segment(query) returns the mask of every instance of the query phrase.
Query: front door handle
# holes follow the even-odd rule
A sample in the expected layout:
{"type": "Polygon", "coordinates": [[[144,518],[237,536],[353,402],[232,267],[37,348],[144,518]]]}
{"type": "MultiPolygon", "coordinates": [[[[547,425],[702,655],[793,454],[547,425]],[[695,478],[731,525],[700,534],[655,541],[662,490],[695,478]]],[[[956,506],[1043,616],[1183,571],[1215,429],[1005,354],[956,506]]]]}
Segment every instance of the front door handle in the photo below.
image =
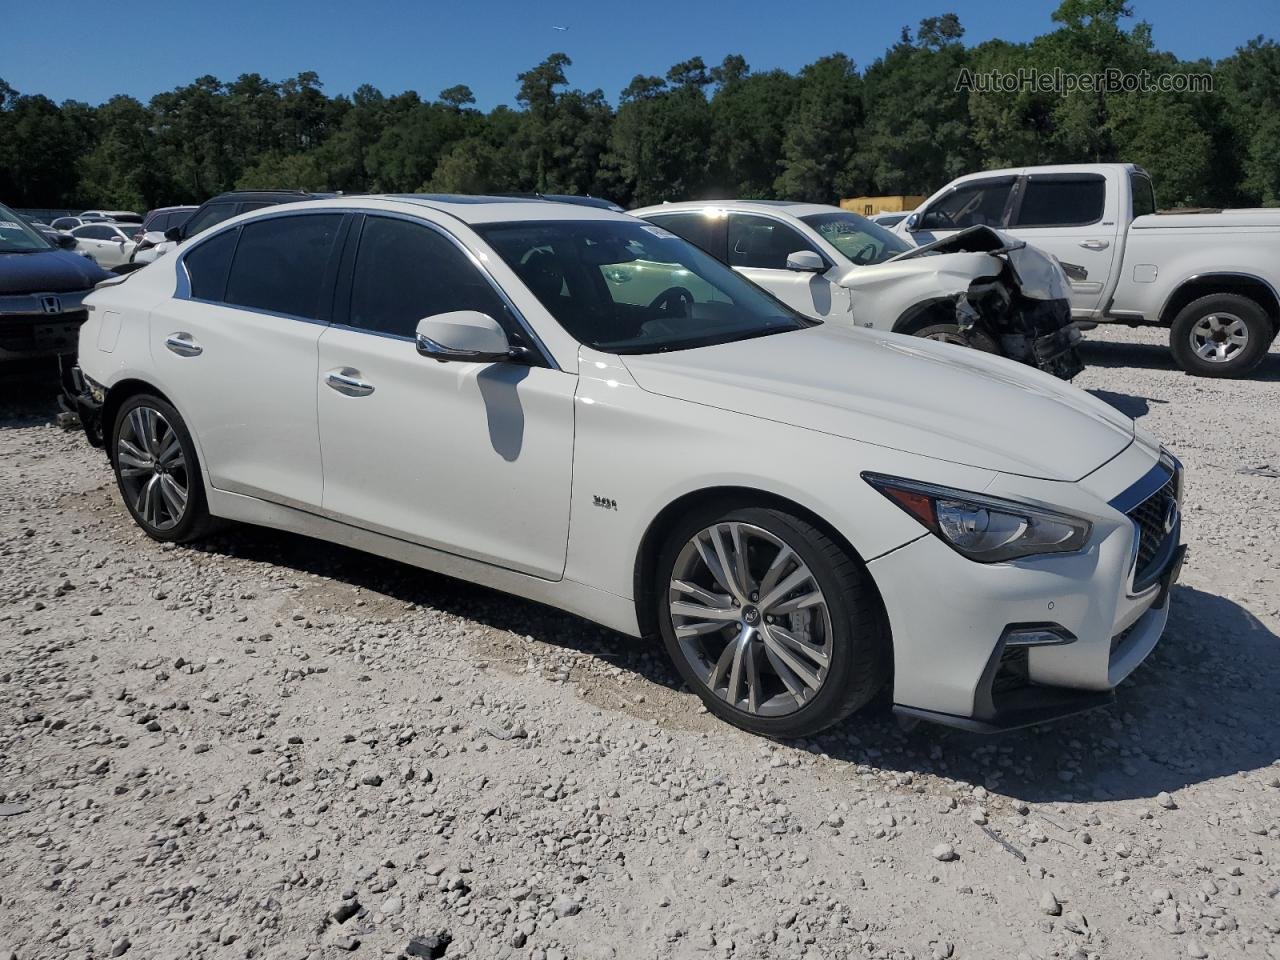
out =
{"type": "Polygon", "coordinates": [[[203,348],[194,339],[191,334],[184,332],[176,332],[169,335],[165,341],[165,345],[171,352],[184,357],[193,357],[198,356],[203,352],[203,348]]]}
{"type": "Polygon", "coordinates": [[[1100,251],[1106,249],[1109,245],[1109,241],[1103,240],[1085,240],[1079,242],[1079,246],[1083,248],[1096,251],[1100,251]]]}
{"type": "Polygon", "coordinates": [[[360,371],[349,367],[340,367],[327,372],[325,376],[325,383],[334,390],[347,396],[356,397],[368,396],[374,392],[374,386],[360,379],[360,371]]]}

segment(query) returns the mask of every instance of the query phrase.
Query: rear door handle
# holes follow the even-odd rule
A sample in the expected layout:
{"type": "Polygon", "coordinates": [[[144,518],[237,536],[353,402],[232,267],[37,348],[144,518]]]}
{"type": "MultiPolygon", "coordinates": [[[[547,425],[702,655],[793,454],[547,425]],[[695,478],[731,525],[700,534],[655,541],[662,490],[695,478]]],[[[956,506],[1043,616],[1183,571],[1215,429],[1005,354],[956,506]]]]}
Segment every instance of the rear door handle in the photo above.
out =
{"type": "Polygon", "coordinates": [[[176,332],[171,334],[166,338],[165,345],[171,352],[184,357],[193,357],[198,356],[203,352],[203,348],[195,341],[191,334],[184,332],[176,332]]]}
{"type": "Polygon", "coordinates": [[[328,371],[325,376],[325,383],[334,390],[347,396],[356,397],[368,396],[374,392],[374,386],[360,379],[360,371],[349,367],[341,367],[328,371]]]}
{"type": "Polygon", "coordinates": [[[1079,246],[1086,249],[1098,251],[1106,249],[1109,245],[1109,241],[1103,240],[1085,240],[1079,242],[1079,246]]]}

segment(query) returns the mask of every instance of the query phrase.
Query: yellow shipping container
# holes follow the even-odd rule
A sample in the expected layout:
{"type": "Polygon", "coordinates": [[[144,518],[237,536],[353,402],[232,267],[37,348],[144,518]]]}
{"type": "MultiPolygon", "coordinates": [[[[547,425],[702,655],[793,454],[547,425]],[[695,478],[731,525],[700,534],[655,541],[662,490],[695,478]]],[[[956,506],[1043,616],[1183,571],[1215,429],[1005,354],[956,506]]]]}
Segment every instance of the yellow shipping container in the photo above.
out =
{"type": "Polygon", "coordinates": [[[925,197],[918,195],[890,195],[888,196],[866,196],[842,199],[839,206],[843,209],[865,216],[890,212],[911,212],[924,201],[925,197]]]}

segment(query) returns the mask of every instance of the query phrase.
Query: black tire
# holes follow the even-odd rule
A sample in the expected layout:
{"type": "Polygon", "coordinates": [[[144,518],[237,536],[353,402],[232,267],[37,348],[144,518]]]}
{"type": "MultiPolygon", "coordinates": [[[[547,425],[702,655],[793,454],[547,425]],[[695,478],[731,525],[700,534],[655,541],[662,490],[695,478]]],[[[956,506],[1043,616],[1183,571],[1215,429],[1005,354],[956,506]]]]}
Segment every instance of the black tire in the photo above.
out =
{"type": "Polygon", "coordinates": [[[1276,329],[1262,306],[1247,296],[1229,293],[1215,293],[1196,299],[1179,311],[1172,323],[1170,333],[1170,348],[1178,367],[1188,373],[1197,376],[1227,378],[1244,376],[1263,360],[1276,334],[1276,329]],[[1216,359],[1206,357],[1196,350],[1219,350],[1223,355],[1216,359]],[[1231,337],[1243,334],[1245,343],[1236,343],[1231,337]]]}
{"type": "Polygon", "coordinates": [[[912,331],[911,335],[967,347],[990,353],[996,354],[1000,352],[996,343],[985,334],[977,330],[961,331],[957,323],[932,323],[912,331]]]}
{"type": "Polygon", "coordinates": [[[171,404],[155,395],[139,394],[128,398],[121,404],[111,425],[110,456],[123,502],[135,521],[149,536],[158,541],[184,543],[196,540],[209,533],[213,525],[209,512],[195,446],[182,418],[171,404]],[[176,466],[176,457],[168,462],[175,465],[158,471],[168,475],[187,492],[181,511],[173,510],[159,489],[155,495],[160,498],[159,515],[149,518],[138,497],[140,486],[146,483],[128,474],[137,468],[121,461],[127,456],[121,445],[122,433],[132,437],[137,420],[130,420],[136,410],[145,418],[150,410],[162,418],[164,428],[156,444],[162,448],[171,431],[181,452],[181,467],[176,466]],[[169,522],[177,512],[176,522],[169,522]]]}
{"type": "MultiPolygon", "coordinates": [[[[713,505],[690,513],[674,526],[659,554],[654,588],[657,622],[668,653],[685,683],[698,694],[710,712],[738,727],[768,737],[787,739],[809,736],[836,723],[873,700],[891,675],[891,650],[880,598],[864,566],[813,524],[781,510],[758,507],[731,508],[726,505],[713,505]],[[831,646],[824,680],[808,701],[792,712],[777,716],[764,716],[736,706],[711,689],[678,640],[670,606],[672,580],[677,560],[694,537],[715,524],[743,523],[767,532],[789,547],[808,568],[824,599],[830,620],[831,646]]],[[[710,634],[707,643],[719,643],[719,634],[710,634]]],[[[725,627],[730,634],[740,628],[736,622],[725,627]]]]}

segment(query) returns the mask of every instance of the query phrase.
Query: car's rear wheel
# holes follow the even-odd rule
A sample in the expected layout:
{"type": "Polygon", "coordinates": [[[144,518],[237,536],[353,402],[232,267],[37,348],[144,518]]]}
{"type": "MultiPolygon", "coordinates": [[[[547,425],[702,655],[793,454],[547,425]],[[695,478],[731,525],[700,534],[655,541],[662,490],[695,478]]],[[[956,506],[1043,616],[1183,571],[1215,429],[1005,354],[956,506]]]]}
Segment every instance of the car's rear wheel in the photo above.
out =
{"type": "Polygon", "coordinates": [[[820,529],[803,519],[780,510],[754,507],[737,509],[714,508],[697,511],[676,525],[660,554],[658,564],[658,621],[665,645],[682,677],[714,714],[749,731],[782,738],[805,736],[832,725],[871,700],[888,677],[890,660],[879,599],[865,569],[820,529]]]}
{"type": "Polygon", "coordinates": [[[1275,336],[1275,330],[1263,307],[1250,298],[1237,294],[1219,293],[1199,298],[1182,309],[1173,320],[1170,332],[1171,351],[1179,367],[1190,374],[1209,377],[1238,377],[1246,374],[1262,360],[1275,336]]]}
{"type": "Polygon", "coordinates": [[[210,521],[194,444],[180,416],[171,404],[153,395],[141,394],[128,398],[116,412],[110,448],[117,481],[124,503],[138,525],[152,538],[166,542],[187,542],[207,533],[210,521]]]}

